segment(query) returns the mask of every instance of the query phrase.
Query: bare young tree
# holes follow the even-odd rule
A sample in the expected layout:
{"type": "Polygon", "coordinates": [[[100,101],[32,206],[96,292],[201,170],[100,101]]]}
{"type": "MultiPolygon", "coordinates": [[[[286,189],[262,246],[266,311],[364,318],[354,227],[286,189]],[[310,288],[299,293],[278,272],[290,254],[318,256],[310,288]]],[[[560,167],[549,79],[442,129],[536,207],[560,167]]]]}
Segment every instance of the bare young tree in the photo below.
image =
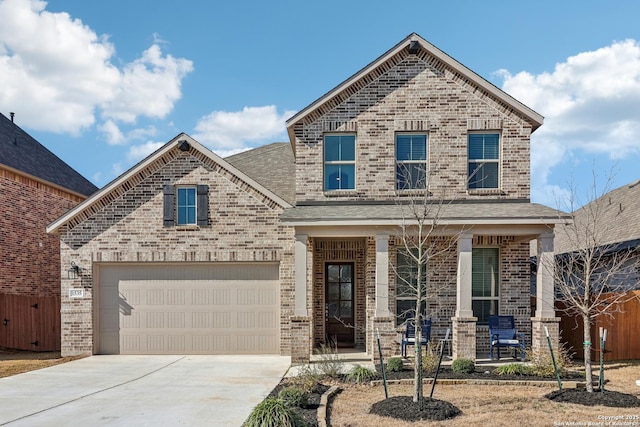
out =
{"type": "Polygon", "coordinates": [[[397,278],[397,287],[396,298],[405,297],[416,303],[395,315],[415,323],[415,365],[413,401],[422,404],[424,400],[423,382],[422,351],[421,340],[424,332],[421,327],[422,320],[427,316],[428,306],[434,305],[439,291],[450,286],[455,286],[455,274],[448,278],[447,270],[451,264],[451,256],[455,257],[458,239],[465,230],[448,228],[444,220],[448,207],[453,203],[452,199],[447,200],[443,194],[435,196],[431,193],[429,176],[423,169],[409,168],[399,165],[397,171],[398,188],[409,193],[404,197],[398,197],[397,204],[402,212],[402,220],[396,236],[396,248],[403,262],[398,259],[391,267],[397,278]]]}
{"type": "Polygon", "coordinates": [[[600,192],[597,183],[597,177],[594,172],[592,185],[587,192],[586,203],[581,203],[576,186],[572,182],[570,193],[564,208],[572,216],[572,222],[556,228],[556,259],[554,275],[556,298],[563,303],[565,314],[582,318],[584,344],[584,363],[586,375],[586,388],[589,393],[593,391],[591,352],[593,347],[591,332],[591,326],[600,316],[613,316],[619,305],[628,298],[626,291],[637,288],[638,282],[637,274],[640,256],[637,250],[616,239],[616,229],[622,227],[620,215],[624,208],[625,200],[612,200],[616,194],[610,193],[612,180],[611,173],[607,177],[604,186],[600,192]]]}

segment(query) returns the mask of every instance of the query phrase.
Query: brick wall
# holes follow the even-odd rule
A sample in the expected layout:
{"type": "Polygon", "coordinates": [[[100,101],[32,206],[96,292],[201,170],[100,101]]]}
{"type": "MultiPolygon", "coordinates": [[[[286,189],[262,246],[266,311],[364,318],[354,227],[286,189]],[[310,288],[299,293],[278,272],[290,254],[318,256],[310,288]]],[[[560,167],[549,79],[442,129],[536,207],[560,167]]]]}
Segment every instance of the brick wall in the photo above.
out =
{"type": "Polygon", "coordinates": [[[114,193],[120,195],[104,203],[98,203],[99,209],[70,229],[61,231],[62,264],[67,265],[73,260],[83,269],[81,279],[73,280],[62,278],[62,354],[85,354],[93,352],[93,263],[108,262],[151,262],[280,261],[281,333],[281,354],[290,354],[291,340],[289,323],[294,309],[293,229],[279,224],[281,208],[213,161],[197,152],[183,153],[176,148],[139,173],[134,184],[128,183],[114,193]],[[209,225],[204,227],[163,227],[163,185],[180,185],[205,184],[209,186],[209,225]],[[81,299],[68,299],[68,289],[80,285],[85,289],[85,297],[81,299]]]}
{"type": "Polygon", "coordinates": [[[84,199],[83,198],[38,181],[0,168],[0,204],[2,211],[0,218],[0,293],[30,296],[60,296],[60,276],[61,272],[59,236],[46,234],[47,225],[84,199]]]}
{"type": "Polygon", "coordinates": [[[330,107],[322,108],[305,118],[304,123],[295,127],[296,143],[297,201],[350,200],[396,200],[395,175],[394,133],[402,131],[418,131],[428,133],[428,163],[431,191],[435,195],[452,199],[479,199],[486,198],[529,199],[530,161],[529,142],[531,126],[511,110],[507,111],[499,104],[466,81],[460,79],[434,58],[410,55],[403,51],[389,60],[388,69],[354,93],[349,92],[338,96],[342,101],[330,102],[330,107]],[[492,130],[501,132],[501,190],[467,191],[467,133],[476,130],[492,130]],[[323,134],[329,132],[356,132],[356,191],[323,193],[323,134]]]}

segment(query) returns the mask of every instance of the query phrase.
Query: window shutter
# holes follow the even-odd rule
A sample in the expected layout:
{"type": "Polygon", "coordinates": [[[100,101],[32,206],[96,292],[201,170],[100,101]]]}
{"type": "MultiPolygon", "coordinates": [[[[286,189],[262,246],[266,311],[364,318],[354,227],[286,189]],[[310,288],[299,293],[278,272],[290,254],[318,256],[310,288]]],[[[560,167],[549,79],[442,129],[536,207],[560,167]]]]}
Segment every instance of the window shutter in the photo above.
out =
{"type": "Polygon", "coordinates": [[[163,222],[165,227],[169,227],[174,226],[175,206],[174,208],[175,198],[174,185],[166,185],[163,187],[164,207],[163,222]]]}
{"type": "Polygon", "coordinates": [[[208,185],[197,185],[197,226],[208,226],[208,185]]]}

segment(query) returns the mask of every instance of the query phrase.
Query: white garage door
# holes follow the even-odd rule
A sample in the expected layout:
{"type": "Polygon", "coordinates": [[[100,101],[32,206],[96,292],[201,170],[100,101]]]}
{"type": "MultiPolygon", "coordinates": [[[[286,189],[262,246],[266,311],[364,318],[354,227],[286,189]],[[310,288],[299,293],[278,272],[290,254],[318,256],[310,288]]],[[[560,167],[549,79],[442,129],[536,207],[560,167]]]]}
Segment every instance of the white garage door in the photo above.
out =
{"type": "Polygon", "coordinates": [[[98,265],[98,309],[96,327],[99,354],[279,354],[279,292],[278,265],[271,263],[199,263],[195,264],[174,264],[98,265]]]}

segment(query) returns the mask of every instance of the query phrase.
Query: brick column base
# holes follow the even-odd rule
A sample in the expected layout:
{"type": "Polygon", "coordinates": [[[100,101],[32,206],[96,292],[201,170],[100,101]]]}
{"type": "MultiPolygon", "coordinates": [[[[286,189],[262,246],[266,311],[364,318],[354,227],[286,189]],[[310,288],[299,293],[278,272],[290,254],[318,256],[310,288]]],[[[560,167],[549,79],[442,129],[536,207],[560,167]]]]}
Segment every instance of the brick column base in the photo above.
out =
{"type": "Polygon", "coordinates": [[[310,363],[311,345],[310,318],[305,316],[294,316],[290,318],[291,346],[291,360],[293,365],[302,364],[306,364],[310,363]]]}
{"type": "Polygon", "coordinates": [[[461,358],[476,360],[476,325],[477,319],[476,317],[466,318],[453,317],[452,320],[453,329],[452,340],[452,354],[453,360],[461,358]]]}
{"type": "Polygon", "coordinates": [[[369,332],[368,339],[372,345],[372,360],[376,365],[380,365],[380,353],[378,349],[377,338],[377,330],[380,334],[380,340],[383,357],[386,360],[395,355],[398,351],[396,340],[395,321],[395,317],[373,317],[373,327],[369,332]]]}
{"type": "Polygon", "coordinates": [[[539,318],[535,317],[531,318],[532,324],[532,337],[531,348],[533,353],[537,354],[540,352],[549,352],[548,344],[546,336],[545,327],[547,327],[553,348],[555,352],[559,347],[559,326],[560,318],[556,317],[548,318],[539,318]]]}

